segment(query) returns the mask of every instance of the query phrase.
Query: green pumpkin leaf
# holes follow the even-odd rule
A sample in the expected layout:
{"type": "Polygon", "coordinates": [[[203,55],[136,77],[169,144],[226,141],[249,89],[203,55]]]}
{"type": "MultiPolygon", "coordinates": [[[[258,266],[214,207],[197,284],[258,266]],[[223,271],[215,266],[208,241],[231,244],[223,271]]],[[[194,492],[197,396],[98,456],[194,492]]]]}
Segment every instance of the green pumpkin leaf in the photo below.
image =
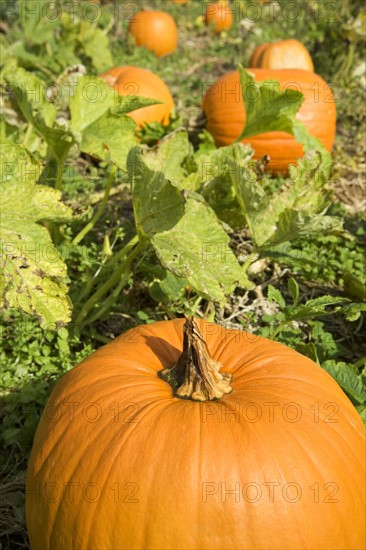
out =
{"type": "Polygon", "coordinates": [[[93,65],[98,72],[102,72],[107,69],[113,66],[113,61],[109,46],[109,41],[107,35],[99,28],[87,21],[80,21],[80,29],[78,35],[78,40],[84,51],[86,56],[88,56],[91,60],[93,65]]]}
{"type": "Polygon", "coordinates": [[[126,170],[127,156],[131,148],[135,146],[138,142],[135,132],[136,126],[134,121],[125,114],[136,109],[158,103],[157,101],[139,97],[121,96],[102,79],[85,76],[78,80],[74,96],[70,99],[71,122],[72,128],[81,135],[80,150],[105,161],[116,163],[121,169],[126,170]]]}
{"type": "Polygon", "coordinates": [[[96,157],[105,161],[117,164],[121,169],[126,170],[127,157],[131,148],[135,146],[138,142],[135,136],[135,124],[129,117],[125,116],[116,117],[108,113],[106,113],[84,129],[80,146],[81,151],[96,157]]]}
{"type": "Polygon", "coordinates": [[[193,148],[189,141],[187,130],[180,129],[164,137],[158,148],[147,152],[144,156],[144,161],[151,170],[162,171],[166,179],[178,187],[187,189],[186,183],[185,179],[187,175],[187,171],[182,164],[188,156],[193,154],[193,148]]]}
{"type": "Polygon", "coordinates": [[[72,96],[69,103],[71,116],[71,125],[75,131],[81,132],[98,119],[112,106],[115,99],[116,93],[108,84],[101,79],[87,76],[83,76],[77,82],[72,96]]]}
{"type": "Polygon", "coordinates": [[[242,227],[246,222],[249,215],[255,216],[260,212],[262,203],[265,198],[265,193],[257,178],[253,168],[254,164],[251,160],[253,152],[249,146],[240,143],[236,143],[226,147],[222,147],[213,151],[196,154],[197,172],[191,175],[198,181],[196,187],[201,187],[200,191],[206,200],[215,211],[221,220],[227,223],[232,227],[242,227]]]}
{"type": "Polygon", "coordinates": [[[118,117],[137,109],[158,103],[158,101],[135,96],[121,96],[109,85],[103,79],[87,76],[83,76],[77,82],[74,87],[74,92],[70,100],[71,124],[72,128],[78,132],[82,132],[108,112],[110,117],[118,117]]]}
{"type": "Polygon", "coordinates": [[[229,238],[223,229],[214,212],[198,195],[193,194],[188,196],[185,208],[184,214],[174,227],[167,231],[156,233],[151,240],[157,255],[165,267],[179,277],[186,278],[196,291],[208,299],[218,302],[223,303],[226,297],[238,286],[249,288],[253,286],[245,276],[229,246],[229,238]]]}
{"type": "Polygon", "coordinates": [[[140,96],[124,96],[118,95],[116,91],[112,89],[114,96],[114,100],[113,104],[110,108],[110,113],[115,116],[119,116],[125,114],[131,113],[131,112],[141,108],[149,106],[164,103],[158,100],[147,98],[140,96]]]}
{"type": "Polygon", "coordinates": [[[71,147],[75,142],[75,137],[68,127],[61,127],[56,120],[56,116],[57,112],[53,104],[47,100],[47,87],[45,83],[34,75],[21,68],[12,68],[3,76],[9,85],[11,91],[24,117],[28,123],[33,125],[51,148],[58,159],[64,159],[71,147]]]}
{"type": "Polygon", "coordinates": [[[366,387],[362,382],[361,378],[351,366],[342,362],[337,362],[333,360],[329,360],[324,362],[321,366],[325,370],[335,379],[344,391],[356,401],[356,403],[362,405],[366,403],[366,387]]]}
{"type": "Polygon", "coordinates": [[[185,289],[189,286],[189,282],[185,278],[178,277],[169,271],[165,271],[163,276],[161,278],[154,280],[152,284],[150,285],[149,292],[152,298],[158,302],[170,304],[180,300],[184,295],[185,289]]]}
{"type": "Polygon", "coordinates": [[[149,168],[145,162],[140,149],[136,147],[130,151],[127,161],[127,168],[129,179],[131,183],[136,226],[140,235],[151,237],[156,233],[168,230],[175,226],[182,216],[184,212],[184,199],[180,190],[169,182],[161,171],[155,171],[149,168]]]}
{"type": "MultiPolygon", "coordinates": [[[[167,151],[176,152],[176,145],[187,143],[184,133],[178,132],[165,145],[161,154],[148,152],[143,154],[139,148],[134,148],[128,156],[127,169],[132,188],[136,224],[140,236],[150,241],[164,268],[193,287],[200,294],[214,301],[223,302],[226,296],[238,285],[248,288],[252,286],[241,268],[229,246],[229,238],[214,212],[201,196],[186,190],[181,190],[170,182],[164,174],[164,170],[174,178],[174,161],[165,168],[164,161],[167,151]]],[[[183,162],[183,152],[179,158],[183,162]]],[[[189,151],[188,146],[185,152],[189,151]]]]}
{"type": "Polygon", "coordinates": [[[242,94],[246,117],[245,126],[237,141],[259,134],[275,131],[282,131],[293,135],[298,142],[302,144],[305,153],[312,150],[319,151],[324,163],[330,167],[332,163],[332,157],[322,144],[319,139],[310,134],[306,126],[295,118],[304,100],[303,93],[290,88],[281,91],[279,82],[275,80],[267,80],[260,82],[256,82],[250,71],[240,66],[239,71],[242,94]]]}
{"type": "Polygon", "coordinates": [[[1,245],[3,253],[1,259],[1,280],[0,293],[3,307],[14,307],[33,315],[37,315],[43,328],[55,329],[59,324],[70,322],[71,303],[67,295],[67,275],[66,266],[57,250],[52,243],[48,230],[42,223],[47,221],[60,222],[70,221],[72,214],[71,210],[61,202],[61,193],[56,190],[36,183],[36,175],[40,173],[40,164],[31,159],[24,148],[9,142],[2,145],[2,149],[9,161],[16,163],[18,170],[9,172],[9,165],[2,166],[0,193],[2,206],[1,227],[1,245]]]}
{"type": "MultiPolygon", "coordinates": [[[[311,233],[322,233],[341,232],[343,220],[335,216],[330,216],[316,215],[302,211],[295,211],[289,208],[287,208],[280,213],[276,223],[275,231],[270,236],[264,234],[265,243],[274,243],[276,244],[289,241],[301,237],[305,237],[311,233]]],[[[256,243],[260,246],[263,244],[261,240],[256,243]]],[[[256,236],[258,240],[259,230],[257,230],[256,236]]],[[[263,225],[260,229],[263,229],[263,225]]]]}
{"type": "MultiPolygon", "coordinates": [[[[319,139],[309,133],[308,129],[305,124],[295,119],[293,121],[293,129],[292,133],[297,141],[302,144],[304,152],[315,151],[319,152],[322,159],[322,167],[327,173],[327,179],[330,174],[330,169],[333,165],[332,156],[330,152],[325,148],[319,139]]],[[[293,166],[291,170],[294,170],[293,166]]]]}
{"type": "Polygon", "coordinates": [[[245,107],[246,118],[245,127],[237,141],[241,141],[244,138],[263,133],[274,131],[281,131],[293,134],[293,124],[294,118],[300,107],[304,99],[303,93],[289,88],[281,92],[279,82],[275,80],[268,80],[260,82],[255,81],[249,70],[239,67],[240,78],[243,100],[245,107]]]}
{"type": "Polygon", "coordinates": [[[342,231],[342,218],[335,216],[324,215],[331,204],[331,194],[327,186],[328,168],[316,152],[306,154],[304,158],[298,161],[297,167],[290,167],[290,174],[280,191],[273,194],[266,207],[260,213],[253,224],[253,237],[258,247],[266,247],[269,243],[276,245],[303,237],[313,233],[336,233],[342,231]]]}

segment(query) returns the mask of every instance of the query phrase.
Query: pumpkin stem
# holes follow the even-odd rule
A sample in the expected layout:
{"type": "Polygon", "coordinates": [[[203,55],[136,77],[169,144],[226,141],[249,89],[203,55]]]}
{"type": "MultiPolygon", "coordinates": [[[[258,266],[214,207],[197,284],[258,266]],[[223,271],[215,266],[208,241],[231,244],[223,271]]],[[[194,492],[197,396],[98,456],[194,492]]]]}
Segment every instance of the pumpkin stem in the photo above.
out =
{"type": "Polygon", "coordinates": [[[207,401],[219,399],[225,394],[232,391],[230,384],[232,375],[224,372],[219,372],[222,365],[213,359],[209,351],[203,336],[194,317],[185,316],[186,321],[183,328],[184,333],[183,346],[183,351],[175,365],[158,372],[161,378],[172,386],[174,395],[179,398],[186,399],[190,399],[194,401],[207,401]]]}

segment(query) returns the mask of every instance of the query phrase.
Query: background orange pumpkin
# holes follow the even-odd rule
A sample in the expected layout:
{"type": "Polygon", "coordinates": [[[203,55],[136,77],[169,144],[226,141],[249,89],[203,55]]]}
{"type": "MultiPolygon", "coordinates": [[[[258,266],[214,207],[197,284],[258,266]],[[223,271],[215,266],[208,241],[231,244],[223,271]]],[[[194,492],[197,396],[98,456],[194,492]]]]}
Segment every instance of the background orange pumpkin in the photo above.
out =
{"type": "Polygon", "coordinates": [[[164,103],[149,106],[127,113],[140,127],[145,123],[157,122],[168,125],[171,112],[174,106],[173,99],[169,90],[165,83],[155,74],[148,70],[131,66],[124,66],[111,69],[100,76],[118,92],[122,96],[134,95],[162,101],[164,103]]]}
{"type": "Polygon", "coordinates": [[[352,549],[364,547],[364,429],[358,413],[334,380],[314,362],[281,344],[237,330],[227,330],[214,324],[196,319],[214,359],[222,364],[222,370],[232,374],[232,390],[218,401],[202,403],[174,397],[171,386],[157,375],[160,371],[175,364],[181,354],[184,319],[139,325],[100,349],[63,377],[52,393],[37,430],[28,468],[26,512],[31,548],[49,550],[132,548],[137,549],[237,550],[352,549]]]}
{"type": "MultiPolygon", "coordinates": [[[[336,109],[334,97],[331,90],[325,81],[318,75],[309,71],[299,70],[269,70],[252,68],[250,71],[257,81],[270,80],[275,80],[279,81],[281,89],[294,88],[302,92],[305,98],[296,118],[305,124],[311,134],[319,139],[329,152],[334,144],[336,125],[336,109]]],[[[238,138],[242,131],[245,123],[245,111],[242,98],[239,73],[235,71],[221,77],[208,90],[204,98],[203,107],[206,118],[206,128],[213,136],[217,147],[231,144],[238,138]]],[[[271,158],[269,168],[275,172],[283,172],[287,170],[288,166],[303,156],[303,149],[293,136],[284,132],[267,132],[244,139],[242,143],[249,143],[255,151],[254,158],[258,159],[268,154],[271,158]]]]}
{"type": "Polygon", "coordinates": [[[176,24],[172,16],[166,12],[150,10],[142,10],[132,17],[128,28],[128,32],[133,38],[137,46],[142,46],[155,53],[158,57],[170,54],[176,50],[178,42],[178,32],[176,24]]]}
{"type": "Polygon", "coordinates": [[[300,69],[314,71],[314,66],[310,55],[308,51],[302,43],[295,39],[291,39],[270,43],[266,43],[257,47],[252,56],[249,62],[249,67],[268,69],[300,69]]]}
{"type": "Polygon", "coordinates": [[[231,28],[233,23],[233,15],[232,10],[228,1],[224,0],[219,1],[208,4],[205,12],[204,19],[206,25],[211,25],[216,33],[220,33],[231,28]]]}
{"type": "Polygon", "coordinates": [[[258,67],[258,63],[262,53],[266,47],[267,47],[268,43],[264,43],[256,47],[249,61],[248,66],[249,67],[257,68],[258,67]]]}

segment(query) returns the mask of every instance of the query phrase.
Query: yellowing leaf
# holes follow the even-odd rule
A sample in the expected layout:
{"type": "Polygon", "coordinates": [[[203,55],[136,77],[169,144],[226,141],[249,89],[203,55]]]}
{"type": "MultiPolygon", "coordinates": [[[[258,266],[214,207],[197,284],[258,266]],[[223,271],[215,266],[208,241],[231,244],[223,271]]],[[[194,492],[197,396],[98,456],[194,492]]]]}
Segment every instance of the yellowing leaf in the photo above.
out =
{"type": "Polygon", "coordinates": [[[1,253],[0,269],[1,273],[1,282],[0,291],[2,307],[14,307],[38,317],[42,327],[52,329],[71,320],[71,302],[67,295],[67,275],[66,266],[52,242],[48,230],[40,222],[49,221],[65,222],[70,220],[72,216],[71,210],[61,202],[61,192],[36,183],[35,174],[39,173],[40,166],[30,158],[23,147],[10,143],[4,143],[2,147],[5,157],[18,165],[19,171],[10,171],[2,165],[0,188],[0,198],[2,206],[0,231],[1,253]]]}

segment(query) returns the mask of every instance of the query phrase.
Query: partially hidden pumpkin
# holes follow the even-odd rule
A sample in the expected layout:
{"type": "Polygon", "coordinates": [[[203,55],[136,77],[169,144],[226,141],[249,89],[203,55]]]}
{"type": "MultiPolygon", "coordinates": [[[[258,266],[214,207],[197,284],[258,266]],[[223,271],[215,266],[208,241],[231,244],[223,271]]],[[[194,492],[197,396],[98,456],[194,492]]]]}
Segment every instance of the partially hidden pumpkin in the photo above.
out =
{"type": "Polygon", "coordinates": [[[220,1],[209,3],[205,11],[204,19],[205,23],[213,28],[216,33],[220,33],[231,28],[233,23],[233,14],[231,6],[227,0],[220,0],[220,1]]]}
{"type": "Polygon", "coordinates": [[[322,368],[306,357],[281,344],[263,338],[196,319],[178,319],[140,326],[127,332],[97,351],[64,376],[52,392],[37,429],[28,467],[26,487],[26,516],[31,550],[113,549],[262,550],[351,550],[364,548],[365,442],[362,422],[356,410],[337,384],[322,368]]]}
{"type": "Polygon", "coordinates": [[[161,104],[152,105],[138,109],[127,114],[141,127],[145,123],[158,122],[164,124],[168,124],[174,104],[170,91],[166,84],[155,74],[149,70],[131,66],[123,66],[111,69],[101,75],[100,76],[118,92],[121,96],[140,96],[161,101],[161,104]]]}
{"type": "Polygon", "coordinates": [[[153,52],[159,57],[170,54],[176,50],[178,42],[178,32],[176,23],[171,15],[163,11],[147,10],[143,10],[133,15],[129,24],[128,32],[133,38],[136,45],[144,47],[153,52]]]}
{"type": "Polygon", "coordinates": [[[248,65],[249,67],[258,68],[258,63],[262,53],[266,47],[267,47],[268,43],[264,43],[256,47],[249,61],[248,65]]]}
{"type": "MultiPolygon", "coordinates": [[[[250,68],[249,72],[254,75],[255,81],[274,80],[279,81],[281,89],[293,88],[303,93],[304,100],[295,118],[306,125],[311,135],[317,137],[329,152],[334,144],[336,125],[336,108],[334,96],[328,84],[318,75],[309,71],[301,70],[270,70],[250,68]]],[[[231,144],[239,137],[244,127],[246,117],[242,97],[239,73],[235,71],[225,74],[209,87],[203,101],[203,107],[206,118],[206,128],[213,136],[217,147],[231,144]]],[[[259,159],[266,155],[270,156],[269,168],[276,173],[285,172],[290,164],[293,164],[304,155],[302,146],[292,135],[282,132],[273,131],[256,135],[242,140],[243,143],[250,144],[255,151],[254,158],[259,159]]]]}
{"type": "Polygon", "coordinates": [[[289,39],[272,43],[266,43],[259,46],[255,49],[249,62],[249,67],[268,69],[300,69],[314,71],[314,66],[309,52],[302,43],[295,39],[289,39]]]}

